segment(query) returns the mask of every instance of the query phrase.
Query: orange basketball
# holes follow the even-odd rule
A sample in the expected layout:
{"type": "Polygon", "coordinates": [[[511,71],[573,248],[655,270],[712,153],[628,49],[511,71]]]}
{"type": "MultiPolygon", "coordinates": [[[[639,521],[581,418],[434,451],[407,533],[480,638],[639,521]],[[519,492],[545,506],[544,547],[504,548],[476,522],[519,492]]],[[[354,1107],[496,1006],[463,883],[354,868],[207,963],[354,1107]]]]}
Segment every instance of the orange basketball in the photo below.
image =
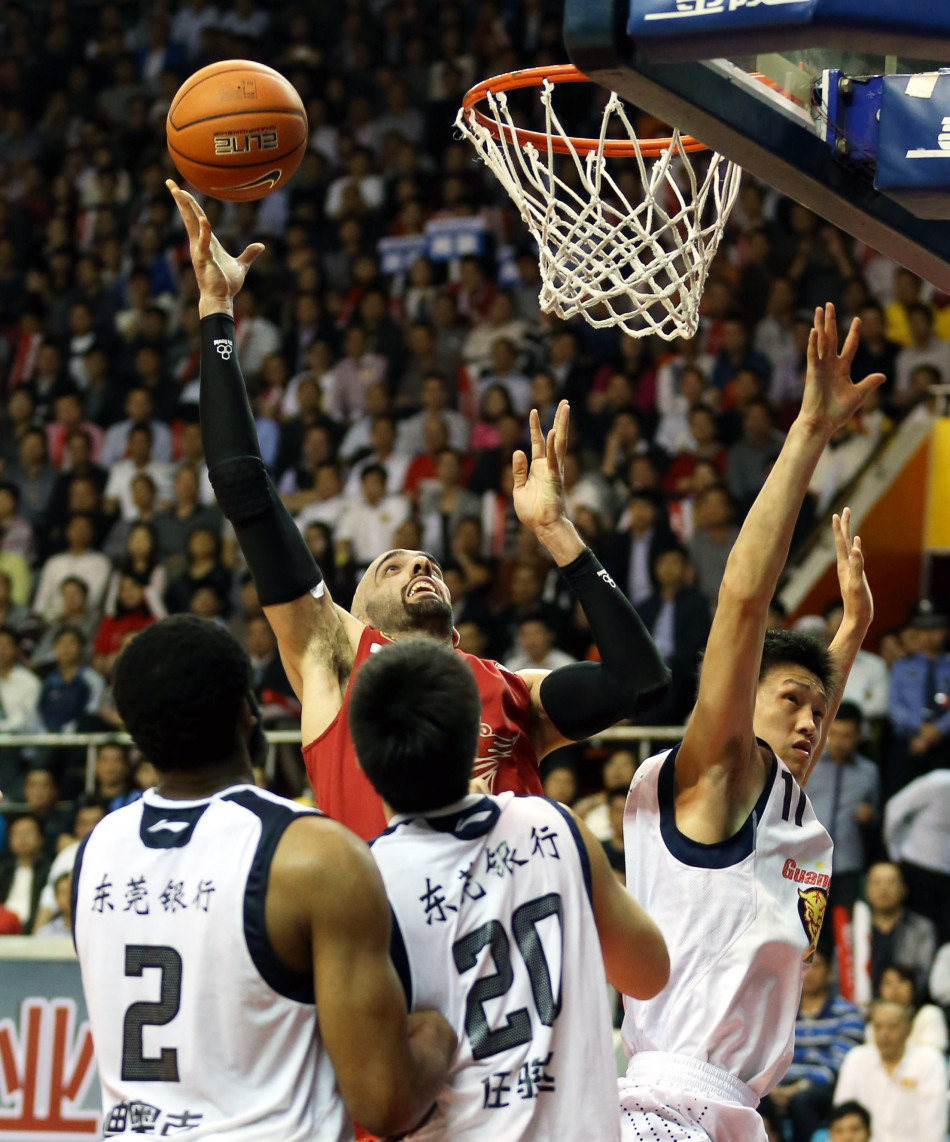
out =
{"type": "Polygon", "coordinates": [[[278,72],[262,64],[245,60],[228,60],[204,67],[186,80],[175,95],[166,120],[167,146],[180,175],[198,190],[217,199],[243,201],[262,198],[287,183],[301,161],[308,142],[308,122],[302,102],[295,88],[278,72]]]}

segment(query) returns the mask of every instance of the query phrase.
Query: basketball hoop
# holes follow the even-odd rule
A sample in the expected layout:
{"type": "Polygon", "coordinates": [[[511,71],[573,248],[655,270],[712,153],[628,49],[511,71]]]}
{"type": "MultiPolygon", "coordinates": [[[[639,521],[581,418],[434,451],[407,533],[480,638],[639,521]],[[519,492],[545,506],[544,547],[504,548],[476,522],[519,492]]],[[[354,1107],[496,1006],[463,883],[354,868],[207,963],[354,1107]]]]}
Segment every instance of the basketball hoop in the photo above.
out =
{"type": "Polygon", "coordinates": [[[556,85],[592,81],[570,64],[526,69],[489,78],[467,92],[455,123],[503,185],[539,246],[542,287],[538,296],[542,309],[565,319],[581,314],[594,328],[618,326],[633,338],[654,334],[666,340],[693,336],[698,328],[700,301],[706,278],[738,191],[741,172],[736,165],[711,152],[704,172],[689,156],[709,149],[676,129],[669,138],[640,140],[617,93],[610,93],[597,138],[578,138],[566,134],[551,104],[556,85]],[[537,86],[545,114],[544,133],[516,127],[508,107],[507,92],[537,86]],[[606,160],[632,159],[639,182],[639,199],[620,188],[622,173],[606,160]],[[578,183],[572,187],[557,169],[564,156],[578,183]],[[612,139],[607,133],[618,122],[626,137],[612,139]],[[486,101],[489,115],[475,105],[486,101]]]}

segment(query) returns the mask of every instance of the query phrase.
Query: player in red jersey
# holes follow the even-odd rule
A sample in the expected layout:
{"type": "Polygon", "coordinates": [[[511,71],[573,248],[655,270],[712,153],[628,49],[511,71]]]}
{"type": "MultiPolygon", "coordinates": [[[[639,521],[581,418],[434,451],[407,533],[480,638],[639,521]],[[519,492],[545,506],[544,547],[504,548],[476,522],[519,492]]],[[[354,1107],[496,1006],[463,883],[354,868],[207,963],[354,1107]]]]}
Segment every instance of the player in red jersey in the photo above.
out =
{"type": "MultiPolygon", "coordinates": [[[[385,553],[372,562],[355,592],[352,614],[335,605],[294,522],[280,502],[263,464],[235,350],[232,302],[262,244],[251,244],[237,259],[228,254],[213,235],[206,216],[192,196],[168,182],[187,230],[198,285],[201,326],[200,410],[206,457],[219,504],[234,526],[290,680],[301,703],[304,757],[320,808],[368,840],[386,826],[380,800],[359,768],[345,719],[351,673],[385,640],[422,636],[453,645],[452,604],[437,561],[425,552],[398,550],[385,553]]],[[[562,475],[570,408],[562,401],[546,441],[536,411],[530,415],[531,457],[517,451],[513,457],[515,507],[518,515],[550,553],[583,608],[601,656],[599,663],[578,663],[552,671],[508,672],[504,667],[467,655],[482,697],[483,725],[477,772],[494,792],[541,793],[537,762],[553,749],[588,737],[634,711],[638,697],[666,684],[670,674],[632,606],[586,546],[565,514],[562,475]]]]}

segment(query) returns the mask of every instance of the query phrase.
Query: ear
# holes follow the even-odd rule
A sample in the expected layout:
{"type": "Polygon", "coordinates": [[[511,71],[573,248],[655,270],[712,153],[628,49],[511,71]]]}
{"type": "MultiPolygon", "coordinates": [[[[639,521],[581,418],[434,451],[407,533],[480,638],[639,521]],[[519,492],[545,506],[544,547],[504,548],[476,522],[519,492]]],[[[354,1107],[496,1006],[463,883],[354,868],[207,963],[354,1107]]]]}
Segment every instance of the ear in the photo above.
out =
{"type": "Polygon", "coordinates": [[[458,648],[460,641],[460,636],[458,631],[453,626],[452,635],[453,648],[458,648]]]}

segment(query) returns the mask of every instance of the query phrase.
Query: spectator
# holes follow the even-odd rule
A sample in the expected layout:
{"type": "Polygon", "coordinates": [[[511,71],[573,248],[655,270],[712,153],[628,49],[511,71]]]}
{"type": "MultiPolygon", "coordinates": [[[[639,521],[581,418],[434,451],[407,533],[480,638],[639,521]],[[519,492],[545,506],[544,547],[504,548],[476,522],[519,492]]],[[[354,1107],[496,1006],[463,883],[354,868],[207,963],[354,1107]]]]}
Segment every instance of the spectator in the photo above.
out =
{"type": "Polygon", "coordinates": [[[607,801],[608,790],[622,787],[628,791],[636,769],[636,758],[627,750],[618,750],[608,756],[601,765],[601,788],[594,793],[585,797],[575,805],[575,811],[599,840],[604,841],[608,840],[612,834],[607,801]]]}
{"type": "Polygon", "coordinates": [[[154,522],[157,511],[157,488],[151,476],[141,471],[132,477],[130,488],[134,511],[131,517],[118,519],[111,527],[102,546],[105,554],[114,562],[119,562],[124,557],[129,536],[134,525],[141,524],[150,527],[154,522]]]}
{"type": "Polygon", "coordinates": [[[471,427],[465,415],[449,407],[449,393],[445,378],[439,372],[431,372],[422,378],[421,391],[421,411],[399,422],[397,435],[396,450],[411,457],[425,451],[425,425],[428,418],[435,414],[442,418],[448,429],[448,445],[463,453],[468,447],[471,427]]]}
{"type": "Polygon", "coordinates": [[[854,1100],[849,1100],[832,1107],[830,1114],[829,1142],[871,1142],[871,1118],[866,1108],[860,1103],[854,1100]]]}
{"type": "Polygon", "coordinates": [[[386,381],[387,363],[385,358],[366,349],[365,334],[359,326],[354,326],[346,331],[343,342],[344,356],[324,377],[325,406],[329,415],[335,420],[347,424],[364,413],[367,388],[373,384],[386,381]]]}
{"type": "Polygon", "coordinates": [[[885,783],[888,796],[900,789],[914,777],[946,764],[950,759],[950,655],[944,651],[948,621],[929,600],[922,600],[915,608],[909,624],[917,650],[894,664],[891,673],[889,695],[889,711],[894,734],[885,783]]]}
{"type": "Polygon", "coordinates": [[[547,771],[542,781],[545,796],[551,800],[570,807],[576,798],[577,788],[577,779],[575,769],[569,764],[557,761],[547,771]]]}
{"type": "Polygon", "coordinates": [[[834,866],[829,895],[829,907],[842,906],[849,916],[859,894],[861,878],[867,865],[868,845],[871,830],[878,818],[880,806],[880,784],[877,766],[857,751],[861,736],[861,713],[857,706],[845,701],[840,706],[834,721],[828,729],[825,750],[816,763],[809,778],[808,793],[817,817],[828,831],[835,845],[834,866]]]}
{"type": "Polygon", "coordinates": [[[613,573],[627,596],[635,606],[639,606],[656,592],[654,570],[658,554],[675,546],[675,538],[666,520],[661,500],[657,493],[646,489],[632,492],[618,522],[612,566],[613,573]]]}
{"type": "MultiPolygon", "coordinates": [[[[891,964],[883,971],[877,1000],[898,1004],[908,1009],[913,1017],[911,1033],[907,1043],[912,1046],[929,1046],[945,1054],[948,1046],[948,1032],[946,1019],[940,1008],[933,1004],[922,1004],[913,971],[898,964],[891,964]]],[[[873,1024],[867,1027],[867,1042],[874,1042],[873,1024]]]]}
{"type": "Polygon", "coordinates": [[[118,574],[116,596],[99,625],[93,646],[92,667],[105,678],[110,678],[116,660],[129,633],[136,633],[162,616],[154,614],[147,597],[147,585],[139,578],[127,571],[118,574]]]}
{"type": "Polygon", "coordinates": [[[36,546],[32,527],[26,518],[19,513],[20,493],[18,485],[8,482],[0,482],[0,551],[20,556],[27,564],[34,565],[36,558],[36,546]]]}
{"type": "MultiPolygon", "coordinates": [[[[75,856],[75,847],[108,812],[108,802],[93,794],[83,792],[76,800],[71,831],[61,833],[57,840],[57,856],[50,871],[50,878],[47,882],[48,886],[52,885],[61,865],[61,855],[65,849],[72,848],[75,856]]],[[[41,897],[41,911],[49,900],[41,897]]]]}
{"type": "Polygon", "coordinates": [[[371,465],[381,466],[385,470],[387,487],[396,492],[401,492],[404,486],[410,458],[395,451],[396,435],[396,427],[393,418],[388,415],[382,414],[374,417],[370,430],[371,453],[354,465],[344,487],[344,495],[348,498],[355,498],[359,492],[362,471],[371,465]]]}
{"type": "Polygon", "coordinates": [[[48,447],[51,463],[58,469],[68,468],[71,460],[67,442],[75,432],[83,432],[88,435],[91,446],[90,458],[94,464],[99,462],[104,444],[104,433],[98,425],[86,418],[82,393],[77,388],[60,393],[54,404],[54,419],[46,427],[48,447]]]}
{"type": "Polygon", "coordinates": [[[713,386],[722,391],[740,370],[751,370],[767,382],[771,373],[771,363],[765,355],[750,346],[748,331],[744,322],[739,316],[730,316],[723,321],[721,331],[721,347],[714,363],[710,379],[713,386]]]}
{"type": "Polygon", "coordinates": [[[423,486],[420,493],[419,512],[423,535],[423,546],[441,560],[447,559],[450,553],[452,537],[462,520],[479,514],[479,499],[462,486],[462,461],[460,455],[452,449],[446,448],[439,453],[436,466],[436,479],[423,486]]]}
{"type": "Polygon", "coordinates": [[[858,1008],[835,994],[832,984],[832,965],[818,949],[804,977],[801,1002],[795,1029],[795,1048],[792,1062],[782,1081],[770,1094],[771,1103],[791,1125],[793,1142],[809,1142],[813,1134],[824,1122],[831,1107],[834,1088],[843,1059],[850,1050],[863,1041],[864,1021],[858,1008]]]}
{"type": "Polygon", "coordinates": [[[622,785],[609,788],[606,795],[606,805],[610,828],[610,836],[602,842],[609,863],[618,879],[624,884],[626,883],[626,874],[623,839],[623,816],[630,785],[622,785]]]}
{"type": "MultiPolygon", "coordinates": [[[[37,705],[41,686],[39,679],[21,663],[19,637],[14,629],[8,626],[0,626],[0,733],[28,733],[35,725],[37,705]]],[[[0,789],[7,791],[8,795],[19,786],[22,757],[21,750],[14,747],[1,747],[0,752],[0,789]]]]}
{"type": "Polygon", "coordinates": [[[44,851],[42,829],[35,817],[25,815],[14,819],[9,826],[9,844],[10,856],[0,861],[0,903],[18,918],[26,935],[32,933],[41,893],[49,871],[50,862],[44,851]]]}
{"type": "Polygon", "coordinates": [[[727,479],[730,492],[743,514],[751,505],[763,485],[768,463],[774,460],[781,446],[783,438],[774,427],[773,412],[767,401],[755,398],[747,404],[742,414],[743,436],[729,450],[727,469],[727,479]]]}
{"type": "Polygon", "coordinates": [[[855,933],[869,931],[868,945],[863,946],[859,943],[855,950],[856,975],[859,979],[866,971],[873,994],[878,991],[883,971],[889,964],[898,963],[913,969],[917,988],[922,991],[926,984],[936,949],[936,934],[932,922],[904,907],[907,891],[899,866],[889,862],[878,862],[869,868],[865,888],[867,906],[859,901],[855,906],[855,933]]]}
{"type": "Polygon", "coordinates": [[[157,463],[166,463],[172,460],[172,437],[169,427],[153,417],[153,400],[148,388],[137,386],[128,390],[124,405],[126,418],[111,426],[106,433],[103,445],[101,463],[109,469],[120,460],[126,457],[130,433],[133,426],[147,425],[151,432],[151,459],[157,463]]]}
{"type": "Polygon", "coordinates": [[[336,526],[347,504],[347,499],[343,491],[343,484],[338,465],[332,462],[323,462],[316,469],[314,485],[306,503],[296,515],[296,522],[301,531],[305,531],[311,524],[318,523],[330,528],[336,526]]]}
{"type": "Polygon", "coordinates": [[[173,484],[173,501],[168,507],[156,512],[153,522],[156,544],[156,555],[159,560],[164,560],[185,550],[190,533],[197,527],[203,527],[220,535],[223,521],[220,511],[215,507],[204,505],[200,499],[199,473],[192,464],[182,463],[175,473],[173,484]]]}
{"type": "Polygon", "coordinates": [[[549,671],[576,661],[572,656],[554,647],[555,632],[542,615],[525,617],[518,625],[517,650],[507,658],[507,667],[510,671],[533,670],[549,671]]]}
{"type": "Polygon", "coordinates": [[[60,632],[67,627],[74,627],[81,632],[88,645],[94,636],[100,620],[100,612],[89,605],[89,591],[85,581],[75,576],[69,576],[60,583],[61,608],[58,617],[48,625],[33,647],[30,662],[32,668],[44,671],[54,662],[54,646],[60,632]]]}
{"type": "Polygon", "coordinates": [[[59,837],[68,826],[70,818],[68,810],[59,801],[59,788],[51,770],[40,766],[35,766],[27,772],[23,785],[23,799],[27,805],[29,813],[40,823],[46,853],[51,859],[55,856],[59,837]]]}
{"type": "MultiPolygon", "coordinates": [[[[888,665],[882,657],[862,648],[858,652],[848,677],[842,697],[844,702],[856,704],[864,719],[878,721],[886,717],[888,712],[888,694],[889,680],[888,665]]],[[[844,613],[843,605],[840,599],[832,599],[821,609],[829,642],[833,640],[839,629],[844,613]]],[[[809,787],[809,797],[813,789],[809,787]]]]}
{"type": "Polygon", "coordinates": [[[141,791],[133,784],[131,761],[128,746],[112,743],[105,743],[98,747],[95,763],[95,795],[107,804],[107,812],[112,812],[134,802],[141,796],[141,791]]]}
{"type": "Polygon", "coordinates": [[[85,715],[93,715],[98,711],[104,692],[104,681],[98,673],[82,663],[86,648],[86,639],[77,627],[65,627],[59,631],[54,644],[55,667],[43,680],[38,705],[38,713],[44,732],[75,732],[80,721],[85,715]]]}
{"type": "Polygon", "coordinates": [[[101,605],[111,571],[111,566],[106,556],[93,549],[94,526],[92,517],[86,513],[74,513],[69,519],[66,530],[67,550],[50,558],[44,565],[33,602],[33,610],[48,620],[55,620],[62,612],[61,585],[65,579],[72,577],[81,579],[88,589],[90,606],[97,608],[101,605]]]}
{"type": "Polygon", "coordinates": [[[186,552],[186,568],[169,581],[164,593],[163,601],[168,613],[177,613],[189,610],[195,593],[202,588],[208,588],[220,604],[217,613],[226,619],[232,612],[233,574],[222,562],[220,541],[214,532],[204,527],[196,527],[188,536],[186,552]]]}
{"type": "Polygon", "coordinates": [[[166,506],[171,496],[172,473],[168,463],[158,461],[153,458],[153,435],[151,427],[146,424],[138,424],[131,427],[128,435],[127,458],[118,460],[112,464],[108,481],[104,493],[105,507],[108,512],[113,513],[118,510],[125,521],[139,518],[141,506],[136,500],[132,486],[137,476],[147,475],[152,480],[160,507],[166,506]]]}
{"type": "Polygon", "coordinates": [[[874,1005],[871,1020],[875,1042],[853,1048],[844,1059],[835,1090],[835,1101],[841,1103],[851,1099],[860,1099],[872,1116],[874,1142],[944,1142],[947,1129],[947,1082],[946,1065],[942,1055],[935,1048],[907,1045],[912,1026],[910,1010],[898,1004],[879,1001],[874,1005]]]}
{"type": "Polygon", "coordinates": [[[19,504],[20,513],[34,529],[42,529],[47,521],[47,515],[56,479],[56,471],[49,462],[45,431],[38,427],[28,427],[19,437],[17,462],[11,466],[7,474],[8,480],[18,488],[20,497],[19,504]]]}
{"type": "Polygon", "coordinates": [[[689,490],[690,480],[697,462],[707,460],[714,463],[721,477],[725,477],[728,456],[719,439],[715,413],[704,404],[694,404],[689,413],[689,438],[684,449],[675,456],[664,478],[664,489],[674,496],[689,490]]]}
{"type": "Polygon", "coordinates": [[[853,375],[862,376],[877,372],[883,373],[887,379],[882,390],[882,396],[886,400],[895,383],[897,355],[901,346],[890,339],[885,331],[885,318],[883,309],[877,303],[873,302],[864,306],[860,311],[861,326],[859,346],[852,363],[853,375]]]}
{"type": "Polygon", "coordinates": [[[392,547],[395,530],[411,514],[408,500],[400,494],[387,494],[386,469],[379,465],[370,465],[362,471],[360,499],[348,503],[341,515],[336,532],[337,558],[342,562],[352,562],[358,575],[380,553],[392,547]]]}
{"type": "Polygon", "coordinates": [[[72,871],[61,872],[54,883],[53,888],[56,910],[52,918],[48,920],[41,926],[35,927],[34,936],[42,938],[49,937],[70,937],[72,932],[71,923],[71,895],[72,871]]]}
{"type": "Polygon", "coordinates": [[[891,859],[899,863],[908,889],[908,904],[911,909],[932,921],[940,944],[950,941],[950,771],[941,769],[916,779],[889,800],[885,808],[884,839],[891,859]]]}
{"type": "Polygon", "coordinates": [[[715,608],[727,559],[738,534],[733,503],[727,489],[721,485],[712,485],[698,494],[695,501],[693,534],[688,547],[690,561],[696,572],[696,586],[706,597],[711,607],[715,608]]]}
{"type": "Polygon", "coordinates": [[[899,404],[911,389],[911,377],[915,368],[924,365],[930,366],[938,372],[938,384],[950,380],[950,343],[935,336],[933,311],[930,306],[916,300],[906,307],[909,342],[897,353],[895,374],[894,401],[899,404]]]}

